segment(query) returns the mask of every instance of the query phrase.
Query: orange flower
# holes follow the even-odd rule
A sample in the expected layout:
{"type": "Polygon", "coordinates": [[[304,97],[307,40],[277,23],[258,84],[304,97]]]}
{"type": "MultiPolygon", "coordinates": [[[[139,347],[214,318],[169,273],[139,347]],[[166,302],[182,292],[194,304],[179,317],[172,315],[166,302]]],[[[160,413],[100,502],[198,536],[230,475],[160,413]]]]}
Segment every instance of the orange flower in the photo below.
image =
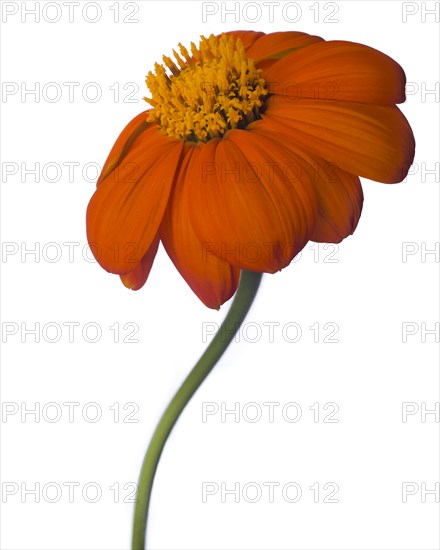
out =
{"type": "Polygon", "coordinates": [[[192,43],[190,53],[179,43],[180,54],[174,52],[175,61],[164,56],[164,66],[155,64],[155,72],[147,75],[151,108],[135,117],[120,134],[104,166],[87,211],[87,237],[103,269],[120,275],[125,286],[137,290],[146,282],[160,242],[189,286],[208,307],[217,308],[235,293],[241,269],[273,273],[287,266],[308,241],[337,243],[355,231],[362,210],[363,196],[359,176],[386,183],[399,182],[405,177],[414,157],[414,138],[408,122],[395,104],[405,101],[405,75],[401,67],[388,56],[368,46],[344,41],[328,41],[299,32],[260,33],[251,31],[237,31],[202,39],[198,48],[192,43]]]}

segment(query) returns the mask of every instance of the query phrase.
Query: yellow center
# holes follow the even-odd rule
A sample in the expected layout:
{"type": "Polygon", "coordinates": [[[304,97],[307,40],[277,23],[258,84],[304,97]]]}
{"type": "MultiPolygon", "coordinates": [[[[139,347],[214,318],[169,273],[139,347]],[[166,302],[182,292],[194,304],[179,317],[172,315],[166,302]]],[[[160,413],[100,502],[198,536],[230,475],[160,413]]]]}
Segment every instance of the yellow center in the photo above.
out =
{"type": "Polygon", "coordinates": [[[191,56],[184,46],[179,44],[181,56],[173,50],[176,62],[167,56],[163,56],[164,65],[155,64],[155,73],[149,72],[145,81],[153,98],[144,98],[152,107],[147,119],[150,122],[157,122],[169,136],[188,141],[201,141],[205,142],[214,137],[220,137],[229,129],[242,128],[258,118],[264,99],[268,93],[260,69],[256,69],[253,60],[246,57],[243,42],[231,35],[224,34],[219,37],[211,35],[208,39],[202,36],[198,50],[191,42],[191,56]],[[167,67],[171,74],[167,74],[167,67]]]}

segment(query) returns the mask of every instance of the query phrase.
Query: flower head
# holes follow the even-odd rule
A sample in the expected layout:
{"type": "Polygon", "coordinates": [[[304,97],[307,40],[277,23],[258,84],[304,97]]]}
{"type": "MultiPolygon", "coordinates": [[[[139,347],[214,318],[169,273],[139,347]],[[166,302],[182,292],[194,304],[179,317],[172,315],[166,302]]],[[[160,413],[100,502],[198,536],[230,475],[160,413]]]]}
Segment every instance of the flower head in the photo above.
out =
{"type": "Polygon", "coordinates": [[[361,214],[363,197],[359,176],[386,183],[400,182],[405,177],[413,160],[415,144],[410,126],[395,104],[405,101],[405,75],[401,67],[388,56],[368,46],[344,41],[329,41],[299,32],[260,33],[251,31],[237,31],[201,39],[198,47],[192,43],[189,51],[181,45],[173,60],[165,56],[145,80],[152,96],[146,99],[151,108],[135,117],[121,133],[107,159],[87,211],[87,236],[103,269],[120,275],[125,286],[137,290],[147,281],[160,241],[189,286],[208,307],[217,308],[235,293],[241,269],[273,273],[287,266],[309,241],[337,243],[354,232],[361,214]]]}

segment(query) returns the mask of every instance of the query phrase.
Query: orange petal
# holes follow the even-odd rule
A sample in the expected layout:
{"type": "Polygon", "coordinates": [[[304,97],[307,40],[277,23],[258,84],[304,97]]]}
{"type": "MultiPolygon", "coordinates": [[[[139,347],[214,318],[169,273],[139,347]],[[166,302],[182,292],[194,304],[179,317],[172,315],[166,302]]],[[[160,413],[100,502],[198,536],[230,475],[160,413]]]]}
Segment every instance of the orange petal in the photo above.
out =
{"type": "Polygon", "coordinates": [[[300,32],[292,31],[285,32],[276,32],[263,35],[253,42],[247,49],[247,53],[248,57],[253,59],[257,63],[269,58],[273,60],[278,60],[292,52],[318,42],[324,41],[319,37],[300,32]]]}
{"type": "Polygon", "coordinates": [[[139,290],[144,285],[148,278],[154,260],[157,252],[160,238],[157,235],[156,237],[148,250],[136,268],[128,273],[120,276],[124,286],[132,290],[139,290]]]}
{"type": "MultiPolygon", "coordinates": [[[[244,31],[238,30],[236,31],[229,31],[223,34],[231,34],[242,41],[243,44],[246,50],[259,38],[266,34],[262,32],[250,31],[244,31]]],[[[220,36],[222,35],[217,35],[220,36]]]]}
{"type": "MultiPolygon", "coordinates": [[[[405,101],[405,72],[392,58],[377,50],[361,44],[343,41],[329,41],[312,44],[308,47],[293,52],[268,68],[264,74],[265,81],[272,83],[270,90],[275,93],[295,98],[309,98],[318,100],[339,100],[391,105],[405,101]]],[[[258,46],[259,39],[253,47],[258,46]]]]}
{"type": "Polygon", "coordinates": [[[192,146],[188,149],[182,162],[173,192],[161,226],[161,237],[166,250],[176,267],[190,287],[205,305],[216,310],[235,293],[238,285],[240,271],[213,255],[209,243],[202,243],[195,234],[189,218],[190,188],[193,182],[187,178],[188,165],[193,159],[197,162],[201,146],[192,146]]]}
{"type": "Polygon", "coordinates": [[[318,201],[318,214],[315,227],[310,237],[311,241],[320,242],[338,243],[353,233],[357,226],[362,211],[363,199],[363,193],[359,178],[318,157],[313,156],[298,148],[286,133],[283,125],[271,121],[270,128],[266,121],[258,121],[248,127],[251,132],[262,134],[277,140],[284,140],[285,147],[294,153],[300,156],[308,163],[313,174],[313,182],[318,201]]]}
{"type": "Polygon", "coordinates": [[[117,139],[110,152],[104,165],[100,175],[97,181],[97,187],[108,175],[108,174],[118,166],[129,150],[137,137],[139,137],[141,133],[151,126],[146,120],[149,111],[148,110],[139,114],[128,123],[117,139]]]}
{"type": "Polygon", "coordinates": [[[244,130],[231,130],[218,143],[213,140],[200,147],[200,153],[189,166],[187,178],[190,198],[190,216],[196,233],[201,241],[210,245],[214,254],[231,264],[244,269],[273,273],[288,265],[294,256],[305,246],[315,224],[316,210],[316,198],[307,168],[301,159],[284,149],[280,143],[244,130]]]}
{"type": "Polygon", "coordinates": [[[279,100],[272,102],[262,119],[268,122],[273,121],[283,124],[289,136],[297,145],[351,173],[377,181],[388,183],[395,183],[404,179],[413,160],[415,145],[412,131],[406,119],[397,107],[372,105],[334,101],[325,102],[321,101],[303,100],[292,102],[279,100]]]}
{"type": "Polygon", "coordinates": [[[93,244],[92,248],[97,251],[96,259],[104,269],[112,273],[127,274],[135,268],[150,247],[155,237],[165,210],[183,146],[182,142],[173,140],[160,132],[156,125],[152,125],[137,138],[116,169],[109,173],[96,190],[89,203],[87,211],[87,233],[89,243],[93,244]]]}
{"type": "Polygon", "coordinates": [[[318,175],[315,182],[315,188],[318,198],[318,215],[316,225],[310,239],[316,242],[339,243],[354,232],[358,224],[362,212],[363,198],[362,186],[358,177],[328,163],[322,159],[316,159],[318,175]]]}
{"type": "Polygon", "coordinates": [[[315,163],[316,171],[315,190],[318,197],[318,215],[315,227],[309,240],[321,243],[339,243],[354,232],[361,216],[364,199],[361,183],[358,177],[329,163],[322,159],[316,158],[315,163]]]}

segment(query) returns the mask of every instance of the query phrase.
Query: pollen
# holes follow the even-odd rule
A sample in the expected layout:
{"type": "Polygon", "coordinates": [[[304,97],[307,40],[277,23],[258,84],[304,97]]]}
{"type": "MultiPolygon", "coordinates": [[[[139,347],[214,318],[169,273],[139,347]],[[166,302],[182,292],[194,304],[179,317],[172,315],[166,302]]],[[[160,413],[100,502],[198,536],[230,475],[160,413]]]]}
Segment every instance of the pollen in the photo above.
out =
{"type": "Polygon", "coordinates": [[[212,35],[207,38],[202,36],[198,49],[193,42],[189,51],[179,43],[179,53],[173,50],[175,60],[163,55],[163,65],[156,63],[154,72],[149,72],[145,80],[151,94],[151,98],[144,98],[152,107],[148,115],[147,121],[156,122],[167,135],[186,141],[200,141],[205,142],[215,137],[221,137],[231,128],[244,128],[253,121],[259,119],[268,92],[260,69],[256,68],[253,59],[247,58],[242,41],[231,35],[222,34],[218,37],[212,35]]]}

